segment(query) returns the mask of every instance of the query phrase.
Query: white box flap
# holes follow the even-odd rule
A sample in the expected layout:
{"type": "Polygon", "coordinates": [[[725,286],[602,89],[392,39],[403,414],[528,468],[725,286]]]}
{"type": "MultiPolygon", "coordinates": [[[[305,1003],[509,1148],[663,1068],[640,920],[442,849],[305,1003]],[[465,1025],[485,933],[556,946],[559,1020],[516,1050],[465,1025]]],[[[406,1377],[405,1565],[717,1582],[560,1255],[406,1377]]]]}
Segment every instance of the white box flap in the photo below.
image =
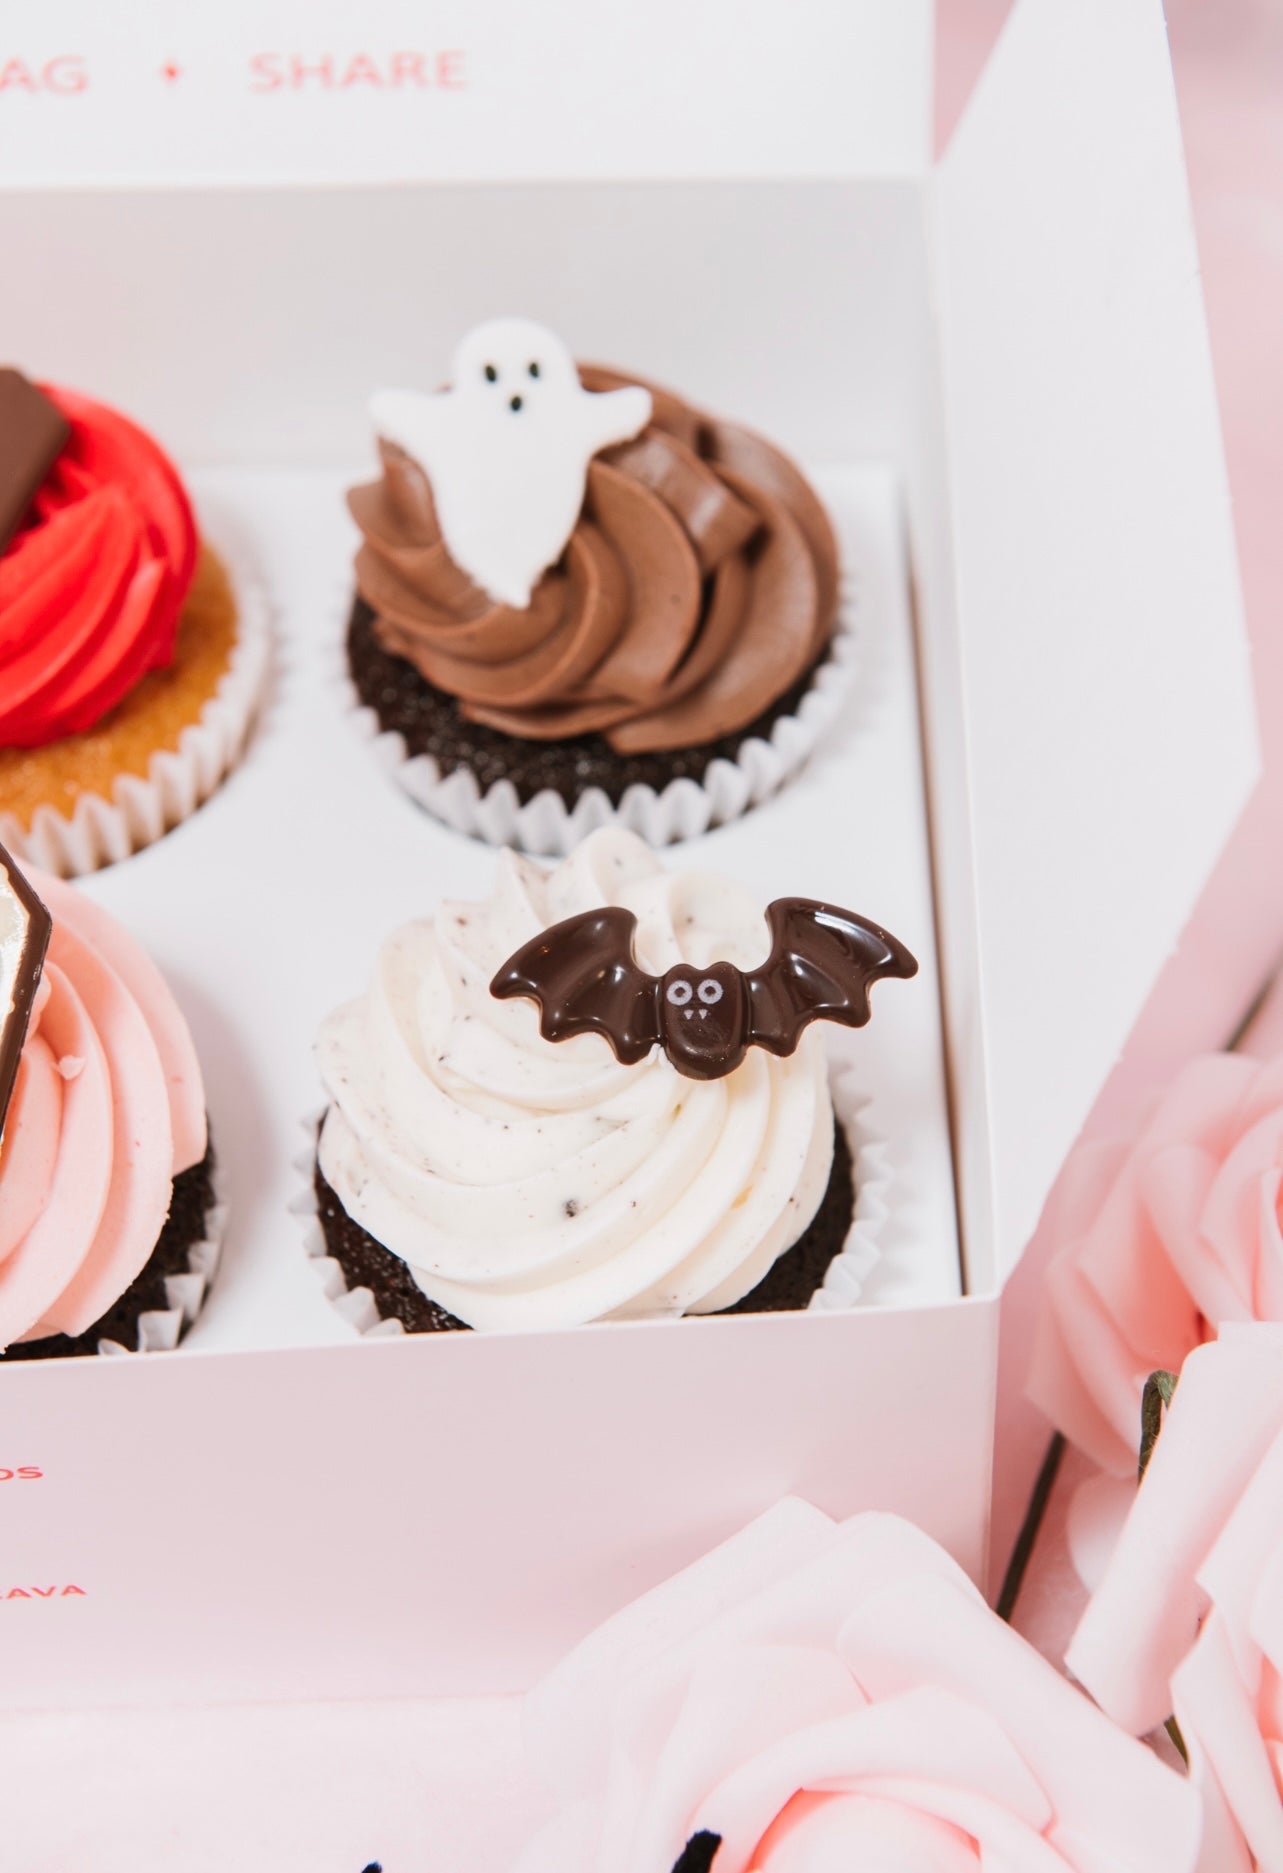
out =
{"type": "Polygon", "coordinates": [[[980,980],[987,1031],[998,1273],[1020,1256],[1050,1185],[1243,805],[1256,771],[1254,714],[1228,496],[1173,87],[1160,0],[1024,0],[1016,9],[937,177],[934,201],[975,859],[980,980]]]}
{"type": "Polygon", "coordinates": [[[91,0],[52,0],[28,11],[0,53],[0,178],[12,182],[387,181],[423,179],[887,174],[920,171],[929,162],[932,16],[929,0],[729,0],[650,0],[647,6],[603,6],[596,0],[488,0],[484,6],[451,0],[427,10],[416,0],[383,0],[357,11],[343,0],[231,0],[212,8],[155,0],[120,15],[91,0]]]}

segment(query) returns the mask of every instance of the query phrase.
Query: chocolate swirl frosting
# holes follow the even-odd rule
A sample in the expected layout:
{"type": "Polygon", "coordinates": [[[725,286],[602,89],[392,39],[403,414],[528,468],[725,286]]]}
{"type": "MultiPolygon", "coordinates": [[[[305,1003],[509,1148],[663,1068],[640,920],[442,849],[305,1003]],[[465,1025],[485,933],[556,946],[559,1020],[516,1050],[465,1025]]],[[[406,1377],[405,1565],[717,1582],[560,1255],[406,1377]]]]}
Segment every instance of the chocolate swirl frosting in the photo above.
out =
{"type": "MultiPolygon", "coordinates": [[[[430,684],[456,697],[465,717],[516,736],[542,741],[598,732],[620,755],[698,746],[749,726],[818,660],[833,630],[837,596],[837,550],[827,515],[798,467],[772,445],[743,428],[705,416],[672,394],[651,385],[653,418],[636,439],[603,452],[589,464],[584,507],[560,561],[542,577],[526,610],[490,599],[453,563],[443,542],[428,481],[417,465],[392,443],[380,442],[383,477],[349,492],[349,505],[363,537],[356,559],[357,589],[375,614],[375,632],[383,648],[410,661],[430,684]]],[[[579,376],[587,389],[600,392],[643,380],[584,365],[579,376]]]]}

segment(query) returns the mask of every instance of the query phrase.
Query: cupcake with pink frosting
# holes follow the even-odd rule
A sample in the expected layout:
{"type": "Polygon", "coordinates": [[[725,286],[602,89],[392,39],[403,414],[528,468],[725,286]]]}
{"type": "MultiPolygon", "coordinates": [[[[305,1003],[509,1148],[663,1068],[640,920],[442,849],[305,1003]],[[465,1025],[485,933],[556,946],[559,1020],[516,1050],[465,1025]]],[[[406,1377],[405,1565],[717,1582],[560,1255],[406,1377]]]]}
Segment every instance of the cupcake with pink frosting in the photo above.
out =
{"type": "Polygon", "coordinates": [[[166,1349],[178,1344],[203,1302],[215,1266],[222,1216],[216,1200],[201,1074],[190,1033],[171,992],[154,964],[107,913],[63,883],[33,872],[24,875],[0,847],[0,1345],[7,1359],[166,1349]]]}

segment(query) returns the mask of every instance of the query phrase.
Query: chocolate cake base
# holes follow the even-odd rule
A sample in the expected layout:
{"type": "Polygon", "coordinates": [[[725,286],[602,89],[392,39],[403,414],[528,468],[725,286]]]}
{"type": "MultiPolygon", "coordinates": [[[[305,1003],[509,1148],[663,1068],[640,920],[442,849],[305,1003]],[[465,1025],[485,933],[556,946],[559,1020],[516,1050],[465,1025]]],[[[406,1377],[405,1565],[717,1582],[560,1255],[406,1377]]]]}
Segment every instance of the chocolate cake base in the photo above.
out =
{"type": "Polygon", "coordinates": [[[403,736],[409,756],[428,755],[437,762],[442,778],[462,768],[474,776],[483,793],[502,780],[511,782],[523,804],[545,789],[555,790],[570,809],[589,788],[600,788],[616,806],[628,788],[641,783],[659,793],[675,779],[687,778],[701,784],[710,765],[719,758],[734,761],[745,740],[768,739],[777,720],[795,713],[827,651],[767,710],[740,731],[694,748],[621,755],[601,735],[591,734],[551,741],[518,738],[463,718],[457,700],[428,682],[406,659],[384,650],[375,637],[373,609],[358,595],[354,601],[346,639],[349,670],[361,702],[373,711],[383,731],[394,731],[403,736]]]}
{"type": "Polygon", "coordinates": [[[833,1161],[829,1179],[821,1204],[804,1235],[776,1261],[761,1282],[743,1298],[720,1312],[732,1314],[806,1309],[813,1294],[822,1286],[827,1270],[842,1249],[853,1220],[855,1197],[853,1163],[844,1127],[839,1122],[835,1126],[833,1161]]]}
{"type": "MultiPolygon", "coordinates": [[[[3,1362],[97,1354],[99,1341],[107,1338],[131,1350],[137,1347],[139,1318],[145,1312],[168,1309],[165,1276],[189,1273],[188,1250],[205,1239],[207,1215],[216,1202],[213,1184],[214,1154],[210,1144],[202,1161],[175,1176],[169,1214],[154,1250],[143,1269],[112,1307],[79,1336],[56,1334],[12,1345],[0,1356],[3,1362]]],[[[185,1321],[180,1333],[180,1342],[190,1324],[185,1321]]]]}
{"type": "MultiPolygon", "coordinates": [[[[408,1333],[469,1330],[462,1322],[429,1299],[415,1281],[407,1264],[377,1241],[349,1216],[316,1162],[313,1181],[318,1215],[329,1254],[341,1265],[348,1288],[365,1287],[371,1291],[380,1317],[398,1319],[408,1333]]],[[[825,1195],[808,1229],[749,1294],[722,1312],[735,1314],[804,1310],[845,1242],[854,1214],[854,1181],[851,1154],[843,1127],[835,1127],[833,1163],[825,1195]]]]}

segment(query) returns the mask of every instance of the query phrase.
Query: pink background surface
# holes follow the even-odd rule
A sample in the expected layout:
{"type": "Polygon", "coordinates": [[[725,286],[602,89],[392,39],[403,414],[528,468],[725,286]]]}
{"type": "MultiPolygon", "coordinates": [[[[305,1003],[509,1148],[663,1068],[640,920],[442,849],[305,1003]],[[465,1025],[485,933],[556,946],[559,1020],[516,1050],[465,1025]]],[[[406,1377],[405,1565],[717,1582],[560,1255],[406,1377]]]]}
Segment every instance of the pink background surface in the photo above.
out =
{"type": "MultiPolygon", "coordinates": [[[[1101,1133],[1125,1122],[1159,1079],[1190,1053],[1227,1040],[1283,954],[1283,641],[1283,274],[1283,0],[1168,0],[1167,12],[1222,417],[1258,694],[1264,762],[1262,783],[1100,1101],[1088,1128],[1101,1133]]],[[[995,1571],[1004,1563],[1047,1435],[1047,1426],[1021,1404],[1025,1365],[1042,1259],[1036,1243],[1006,1295],[993,1551],[995,1571]]],[[[937,138],[943,148],[1009,10],[1009,0],[938,0],[937,138]]],[[[1271,1026],[1283,1045],[1283,1001],[1271,1026]]]]}

